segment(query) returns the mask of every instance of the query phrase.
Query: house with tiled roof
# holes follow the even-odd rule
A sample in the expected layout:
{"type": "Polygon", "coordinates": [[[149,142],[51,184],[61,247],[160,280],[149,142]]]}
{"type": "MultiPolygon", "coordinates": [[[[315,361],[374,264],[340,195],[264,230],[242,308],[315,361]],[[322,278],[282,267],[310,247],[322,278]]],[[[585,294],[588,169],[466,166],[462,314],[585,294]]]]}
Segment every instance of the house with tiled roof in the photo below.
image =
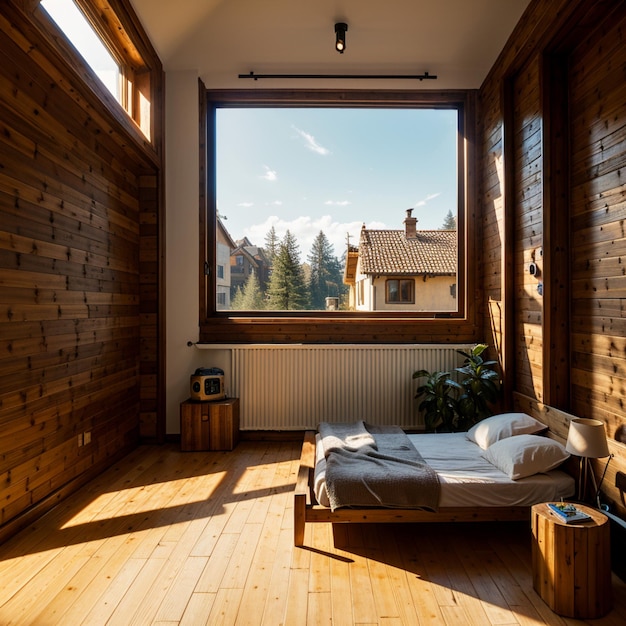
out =
{"type": "Polygon", "coordinates": [[[457,233],[453,230],[416,230],[417,220],[408,209],[402,230],[372,230],[362,227],[358,247],[350,246],[347,254],[344,282],[350,286],[349,303],[351,310],[366,311],[394,310],[427,311],[456,311],[457,233]]]}
{"type": "Polygon", "coordinates": [[[264,289],[269,279],[269,264],[263,248],[252,244],[248,238],[245,237],[236,241],[236,246],[231,252],[230,264],[231,280],[231,299],[235,294],[237,289],[242,289],[251,274],[255,273],[259,281],[260,286],[264,289]]]}

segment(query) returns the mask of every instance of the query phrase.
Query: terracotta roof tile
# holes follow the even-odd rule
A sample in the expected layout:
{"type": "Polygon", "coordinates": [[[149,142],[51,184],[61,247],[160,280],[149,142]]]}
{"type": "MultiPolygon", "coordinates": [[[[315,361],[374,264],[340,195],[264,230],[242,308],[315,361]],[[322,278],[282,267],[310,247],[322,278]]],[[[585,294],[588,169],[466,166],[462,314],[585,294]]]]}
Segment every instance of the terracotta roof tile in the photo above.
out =
{"type": "Polygon", "coordinates": [[[457,232],[448,230],[417,230],[415,238],[406,239],[405,230],[372,230],[362,229],[359,244],[359,251],[361,259],[361,272],[365,274],[389,275],[394,274],[421,275],[455,275],[457,270],[457,232]]]}

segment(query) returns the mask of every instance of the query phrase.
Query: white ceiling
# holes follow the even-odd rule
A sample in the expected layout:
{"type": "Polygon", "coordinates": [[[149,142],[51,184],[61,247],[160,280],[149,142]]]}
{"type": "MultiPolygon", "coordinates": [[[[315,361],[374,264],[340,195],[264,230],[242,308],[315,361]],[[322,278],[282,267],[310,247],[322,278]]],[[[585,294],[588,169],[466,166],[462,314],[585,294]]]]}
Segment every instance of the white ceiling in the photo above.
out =
{"type": "Polygon", "coordinates": [[[530,0],[170,0],[130,0],[160,57],[166,71],[195,70],[209,88],[327,88],[452,89],[479,88],[530,0]],[[425,72],[438,76],[437,81],[292,80],[241,80],[237,75],[251,73],[325,74],[421,74],[425,72]],[[334,50],[334,24],[339,21],[348,23],[346,53],[340,54],[334,50]]]}

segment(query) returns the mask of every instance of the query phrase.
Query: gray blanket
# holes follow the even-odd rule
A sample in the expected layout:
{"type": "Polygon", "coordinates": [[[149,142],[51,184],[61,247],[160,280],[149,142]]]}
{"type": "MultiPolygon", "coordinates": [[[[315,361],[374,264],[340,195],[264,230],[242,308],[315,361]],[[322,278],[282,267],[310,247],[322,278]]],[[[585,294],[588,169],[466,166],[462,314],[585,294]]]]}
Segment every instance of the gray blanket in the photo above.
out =
{"type": "Polygon", "coordinates": [[[422,508],[437,511],[440,487],[437,474],[423,459],[404,432],[398,426],[374,426],[361,421],[351,424],[322,422],[318,427],[326,460],[326,488],[332,510],[343,507],[422,508]]]}

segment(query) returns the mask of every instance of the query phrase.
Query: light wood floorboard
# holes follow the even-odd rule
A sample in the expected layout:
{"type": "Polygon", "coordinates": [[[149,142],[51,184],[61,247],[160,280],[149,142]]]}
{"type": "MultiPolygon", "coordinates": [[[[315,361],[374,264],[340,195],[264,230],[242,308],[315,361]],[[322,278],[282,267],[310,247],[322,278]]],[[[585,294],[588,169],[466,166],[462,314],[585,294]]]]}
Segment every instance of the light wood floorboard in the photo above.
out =
{"type": "Polygon", "coordinates": [[[587,623],[602,626],[626,625],[626,584],[613,575],[614,609],[602,619],[585,621],[562,618],[554,614],[532,589],[530,524],[353,524],[334,529],[328,524],[307,524],[304,548],[293,548],[293,492],[301,446],[296,442],[241,442],[233,452],[181,453],[176,445],[140,447],[0,548],[0,626],[30,626],[168,626],[235,625],[248,626],[308,625],[465,626],[574,626],[587,623]]]}

